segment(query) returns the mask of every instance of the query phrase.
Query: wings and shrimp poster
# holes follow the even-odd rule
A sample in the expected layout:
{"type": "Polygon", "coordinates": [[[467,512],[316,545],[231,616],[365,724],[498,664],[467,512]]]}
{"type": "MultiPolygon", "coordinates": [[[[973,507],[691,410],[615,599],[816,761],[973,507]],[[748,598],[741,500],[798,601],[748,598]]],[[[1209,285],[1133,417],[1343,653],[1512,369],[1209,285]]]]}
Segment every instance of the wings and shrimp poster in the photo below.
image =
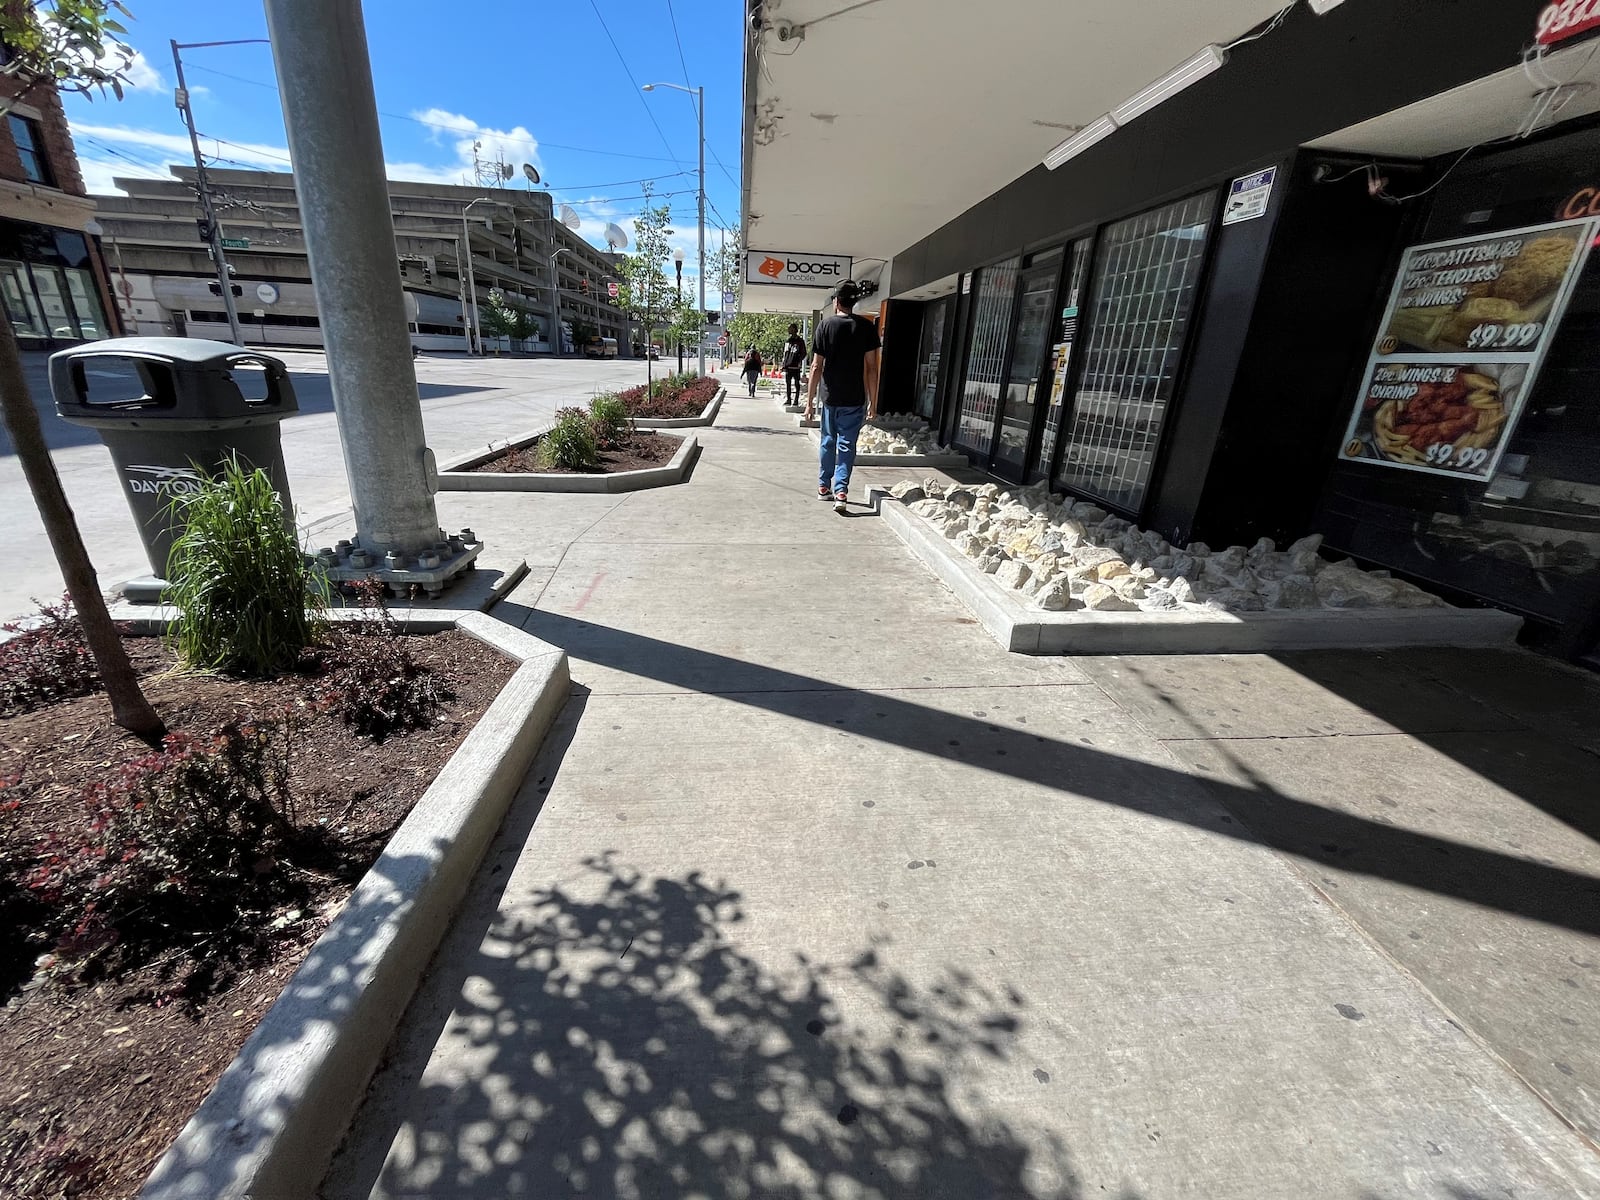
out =
{"type": "Polygon", "coordinates": [[[1405,253],[1340,453],[1344,459],[1486,481],[1493,476],[1600,225],[1585,219],[1497,232],[1487,235],[1411,247],[1405,253]]]}

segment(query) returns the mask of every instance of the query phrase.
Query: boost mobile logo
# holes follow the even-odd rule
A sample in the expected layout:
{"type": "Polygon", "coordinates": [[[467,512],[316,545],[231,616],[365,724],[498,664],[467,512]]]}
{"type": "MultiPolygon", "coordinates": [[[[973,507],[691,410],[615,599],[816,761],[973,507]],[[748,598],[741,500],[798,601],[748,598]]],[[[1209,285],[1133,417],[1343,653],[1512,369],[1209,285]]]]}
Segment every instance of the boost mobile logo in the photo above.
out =
{"type": "Polygon", "coordinates": [[[784,260],[775,257],[767,256],[757,270],[759,274],[775,279],[783,273],[785,266],[784,260]]]}
{"type": "Polygon", "coordinates": [[[131,492],[142,494],[167,495],[197,492],[201,475],[193,469],[150,465],[129,465],[126,469],[129,474],[127,485],[131,492]],[[134,478],[134,472],[152,477],[150,478],[134,478]]]}

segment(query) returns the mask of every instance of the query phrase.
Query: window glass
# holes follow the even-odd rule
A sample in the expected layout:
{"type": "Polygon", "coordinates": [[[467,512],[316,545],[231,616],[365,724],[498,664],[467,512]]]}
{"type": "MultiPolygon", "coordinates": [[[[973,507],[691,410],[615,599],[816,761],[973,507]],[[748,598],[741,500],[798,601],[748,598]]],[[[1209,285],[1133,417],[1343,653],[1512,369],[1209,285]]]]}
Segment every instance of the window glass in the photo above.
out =
{"type": "Polygon", "coordinates": [[[33,292],[25,265],[15,262],[0,262],[0,289],[3,293],[7,314],[18,336],[41,338],[49,336],[43,313],[33,292]]]}
{"type": "Polygon", "coordinates": [[[28,180],[47,186],[54,186],[43,152],[43,143],[37,122],[13,113],[8,116],[9,126],[25,176],[28,180]]]}
{"type": "Polygon", "coordinates": [[[953,302],[952,298],[947,297],[928,304],[924,313],[918,360],[914,409],[917,415],[930,421],[935,413],[946,322],[953,302]]]}
{"type": "Polygon", "coordinates": [[[1066,292],[1063,297],[1059,323],[1052,352],[1051,385],[1039,460],[1040,474],[1047,474],[1051,467],[1058,435],[1064,400],[1064,391],[1070,370],[1072,354],[1079,324],[1079,307],[1088,266],[1091,240],[1086,238],[1073,245],[1066,292]]]}
{"type": "Polygon", "coordinates": [[[1204,260],[1216,194],[1207,192],[1106,227],[1097,252],[1083,367],[1073,399],[1073,415],[1059,476],[1061,483],[1127,511],[1137,511],[1147,494],[1162,428],[1172,399],[1204,260]]]}
{"type": "Polygon", "coordinates": [[[956,441],[963,448],[985,456],[989,453],[993,439],[1020,258],[1015,257],[978,272],[974,286],[973,319],[956,441]]]}
{"type": "Polygon", "coordinates": [[[98,339],[106,336],[105,324],[97,290],[90,272],[75,267],[64,270],[73,306],[77,313],[80,336],[86,339],[98,339]]]}
{"type": "Polygon", "coordinates": [[[67,302],[65,283],[60,269],[34,265],[32,269],[36,287],[43,309],[48,332],[50,337],[75,339],[78,335],[77,326],[67,302]]]}

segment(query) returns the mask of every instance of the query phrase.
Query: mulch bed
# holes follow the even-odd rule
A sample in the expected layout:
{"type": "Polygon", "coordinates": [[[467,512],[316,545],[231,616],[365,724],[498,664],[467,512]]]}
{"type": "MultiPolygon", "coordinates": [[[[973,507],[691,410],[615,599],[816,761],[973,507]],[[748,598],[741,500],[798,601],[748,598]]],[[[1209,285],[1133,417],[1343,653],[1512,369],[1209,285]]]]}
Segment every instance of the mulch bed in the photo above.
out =
{"type": "MultiPolygon", "coordinates": [[[[217,977],[202,945],[188,961],[160,961],[93,985],[70,985],[54,979],[25,983],[32,966],[0,962],[0,1196],[21,1200],[132,1197],[345,901],[362,873],[514,671],[516,664],[462,632],[409,638],[414,659],[433,670],[453,692],[433,728],[392,735],[379,746],[363,739],[331,712],[312,717],[292,756],[291,787],[302,820],[334,822],[356,848],[327,877],[313,882],[309,901],[280,910],[263,937],[230,955],[217,977]]],[[[86,821],[85,787],[149,750],[143,743],[111,725],[104,695],[94,694],[0,721],[0,779],[26,768],[27,796],[19,815],[24,838],[86,821]]],[[[171,673],[173,658],[158,638],[138,638],[127,642],[147,695],[170,728],[200,735],[247,714],[269,713],[306,695],[311,679],[292,674],[263,682],[171,673]]]]}
{"type": "Polygon", "coordinates": [[[600,466],[593,470],[575,470],[568,468],[542,466],[537,462],[538,445],[537,441],[524,448],[511,449],[470,469],[473,473],[609,474],[658,467],[671,461],[681,445],[682,438],[648,431],[636,431],[624,439],[618,448],[599,452],[600,466]]]}

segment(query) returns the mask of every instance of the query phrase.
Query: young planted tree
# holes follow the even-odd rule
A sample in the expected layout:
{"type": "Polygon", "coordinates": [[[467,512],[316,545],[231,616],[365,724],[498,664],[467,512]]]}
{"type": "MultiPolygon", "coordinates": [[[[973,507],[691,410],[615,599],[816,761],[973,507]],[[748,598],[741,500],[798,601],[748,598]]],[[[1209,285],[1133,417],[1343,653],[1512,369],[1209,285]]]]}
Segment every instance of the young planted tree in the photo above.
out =
{"type": "MultiPolygon", "coordinates": [[[[106,606],[73,513],[48,450],[37,411],[28,390],[16,336],[4,307],[0,304],[0,412],[31,491],[110,703],[116,724],[153,743],[165,733],[164,724],[141,692],[136,676],[106,606]]],[[[130,15],[118,0],[46,0],[42,3],[0,3],[0,36],[11,56],[0,73],[19,82],[17,97],[0,101],[0,116],[37,87],[55,87],[89,96],[110,91],[120,99],[126,75],[134,60],[133,51],[118,39],[126,29],[111,16],[110,9],[130,15]]]]}
{"type": "Polygon", "coordinates": [[[515,304],[499,289],[490,289],[486,304],[480,313],[480,324],[483,331],[492,337],[505,337],[514,342],[523,342],[538,335],[539,326],[534,314],[527,309],[515,304]]]}
{"type": "Polygon", "coordinates": [[[782,347],[788,336],[788,327],[790,323],[803,324],[804,318],[798,314],[740,313],[729,321],[727,327],[730,338],[744,351],[753,346],[758,349],[765,361],[772,361],[781,357],[782,347]]]}
{"type": "Polygon", "coordinates": [[[654,332],[677,307],[675,282],[665,272],[671,249],[669,239],[674,231],[670,224],[670,204],[651,205],[650,184],[645,184],[644,208],[633,223],[635,253],[623,255],[618,270],[621,277],[617,304],[632,318],[644,325],[646,337],[647,389],[653,384],[649,353],[654,343],[654,332]]]}

